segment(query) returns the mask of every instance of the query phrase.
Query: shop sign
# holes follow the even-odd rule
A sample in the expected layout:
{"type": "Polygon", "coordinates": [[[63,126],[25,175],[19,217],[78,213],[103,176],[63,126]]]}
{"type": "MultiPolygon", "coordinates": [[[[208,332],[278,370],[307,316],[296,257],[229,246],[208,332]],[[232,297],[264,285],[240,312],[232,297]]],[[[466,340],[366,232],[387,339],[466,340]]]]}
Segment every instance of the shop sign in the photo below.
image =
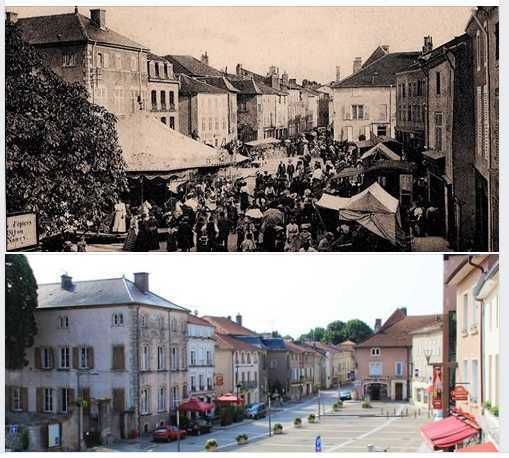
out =
{"type": "Polygon", "coordinates": [[[37,214],[30,212],[24,212],[22,213],[15,213],[7,216],[6,221],[6,245],[7,251],[16,251],[35,247],[38,245],[37,214]]]}
{"type": "Polygon", "coordinates": [[[452,400],[457,401],[468,401],[469,393],[464,386],[460,385],[459,385],[454,388],[454,389],[451,394],[452,400]]]}
{"type": "Polygon", "coordinates": [[[216,375],[215,378],[215,385],[218,386],[222,386],[224,382],[224,379],[222,375],[216,375]]]}

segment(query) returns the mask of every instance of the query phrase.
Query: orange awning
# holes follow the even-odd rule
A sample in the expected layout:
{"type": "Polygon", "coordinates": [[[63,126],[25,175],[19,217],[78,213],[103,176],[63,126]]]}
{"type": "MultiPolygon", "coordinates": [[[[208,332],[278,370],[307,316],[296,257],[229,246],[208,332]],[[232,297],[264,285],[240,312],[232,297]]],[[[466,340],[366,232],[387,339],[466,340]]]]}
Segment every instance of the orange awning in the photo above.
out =
{"type": "Polygon", "coordinates": [[[463,448],[457,450],[457,452],[472,452],[476,453],[487,452],[498,452],[498,451],[495,445],[491,442],[486,442],[484,443],[478,444],[471,446],[463,448]]]}

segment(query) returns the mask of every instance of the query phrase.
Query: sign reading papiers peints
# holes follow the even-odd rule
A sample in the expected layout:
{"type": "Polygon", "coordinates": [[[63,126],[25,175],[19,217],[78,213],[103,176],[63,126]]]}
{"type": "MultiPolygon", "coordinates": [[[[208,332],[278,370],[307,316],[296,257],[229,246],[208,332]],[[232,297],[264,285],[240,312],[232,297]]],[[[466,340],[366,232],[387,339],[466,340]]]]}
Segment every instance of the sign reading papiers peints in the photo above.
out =
{"type": "Polygon", "coordinates": [[[20,212],[7,215],[6,222],[6,245],[7,251],[13,251],[27,249],[36,247],[39,243],[37,225],[37,214],[30,212],[20,212]]]}

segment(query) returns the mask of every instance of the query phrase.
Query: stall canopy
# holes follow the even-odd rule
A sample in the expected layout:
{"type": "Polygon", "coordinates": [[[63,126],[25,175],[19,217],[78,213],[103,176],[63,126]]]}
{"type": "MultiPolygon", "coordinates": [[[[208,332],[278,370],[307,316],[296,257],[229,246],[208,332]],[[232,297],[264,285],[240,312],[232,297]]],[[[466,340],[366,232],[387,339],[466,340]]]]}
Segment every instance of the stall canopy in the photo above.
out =
{"type": "Polygon", "coordinates": [[[254,147],[261,146],[265,146],[277,144],[281,143],[281,141],[277,139],[273,138],[266,138],[264,139],[256,140],[248,142],[245,143],[246,146],[254,147]]]}
{"type": "Polygon", "coordinates": [[[370,158],[374,160],[384,159],[387,160],[395,160],[397,161],[401,159],[399,155],[393,151],[388,147],[382,143],[379,143],[367,151],[363,155],[362,153],[361,159],[364,160],[370,158]]]}
{"type": "Polygon", "coordinates": [[[240,405],[243,404],[243,400],[235,395],[231,393],[225,393],[215,399],[216,404],[221,404],[219,403],[228,404],[236,404],[240,405]]]}
{"type": "Polygon", "coordinates": [[[421,433],[424,438],[434,450],[443,450],[454,446],[474,436],[479,433],[479,430],[473,426],[455,416],[450,416],[443,420],[429,422],[421,427],[421,433]]]}
{"type": "Polygon", "coordinates": [[[498,450],[495,445],[491,442],[486,442],[484,443],[478,444],[458,449],[457,452],[471,452],[475,453],[494,452],[498,452],[498,450]]]}
{"type": "Polygon", "coordinates": [[[144,176],[148,178],[162,177],[166,179],[171,177],[175,171],[183,170],[226,166],[245,161],[246,157],[239,154],[231,157],[227,152],[219,151],[169,128],[155,117],[143,114],[118,117],[117,128],[119,140],[127,166],[127,172],[135,176],[144,176]]]}
{"type": "Polygon", "coordinates": [[[375,182],[369,187],[363,191],[349,198],[343,198],[324,194],[316,205],[321,208],[330,209],[338,211],[340,219],[350,221],[354,221],[361,225],[370,231],[394,244],[397,244],[397,230],[400,225],[399,206],[399,201],[382,188],[379,184],[375,182]]]}
{"type": "Polygon", "coordinates": [[[195,398],[191,398],[191,399],[179,405],[178,410],[185,412],[195,412],[204,413],[209,412],[213,410],[215,406],[211,403],[207,403],[195,398]]]}

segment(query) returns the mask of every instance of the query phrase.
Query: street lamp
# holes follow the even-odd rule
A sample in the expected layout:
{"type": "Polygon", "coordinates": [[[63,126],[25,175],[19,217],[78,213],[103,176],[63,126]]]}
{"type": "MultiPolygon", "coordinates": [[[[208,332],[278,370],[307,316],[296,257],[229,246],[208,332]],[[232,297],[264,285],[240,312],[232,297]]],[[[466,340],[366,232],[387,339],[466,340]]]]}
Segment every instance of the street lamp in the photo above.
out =
{"type": "Polygon", "coordinates": [[[79,398],[79,407],[78,430],[78,451],[81,451],[83,438],[82,435],[83,413],[83,400],[80,396],[80,379],[81,375],[99,375],[99,373],[95,371],[94,373],[89,370],[82,370],[78,369],[76,372],[76,379],[77,395],[79,398]]]}

